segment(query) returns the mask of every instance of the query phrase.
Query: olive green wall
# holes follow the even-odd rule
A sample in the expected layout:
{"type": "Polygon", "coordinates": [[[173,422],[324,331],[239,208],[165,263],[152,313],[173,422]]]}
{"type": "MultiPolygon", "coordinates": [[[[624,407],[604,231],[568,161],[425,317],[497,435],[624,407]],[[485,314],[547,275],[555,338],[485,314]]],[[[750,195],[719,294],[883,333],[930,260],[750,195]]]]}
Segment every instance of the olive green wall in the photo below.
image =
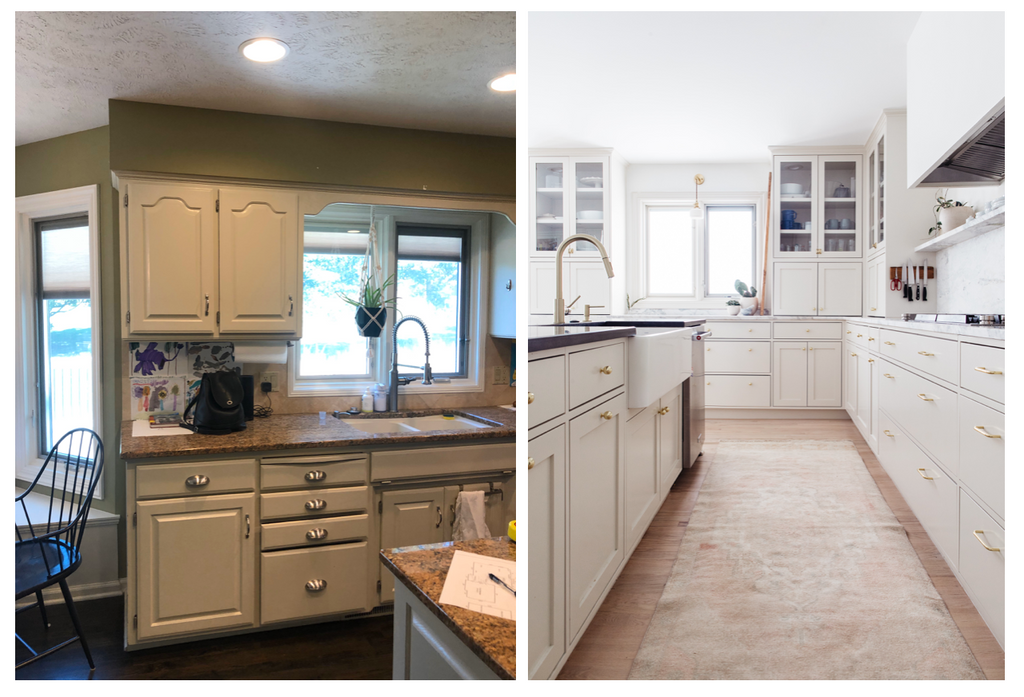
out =
{"type": "Polygon", "coordinates": [[[259,179],[286,182],[503,196],[515,197],[515,139],[384,127],[255,114],[110,100],[110,166],[117,171],[139,171],[259,179]]]}
{"type": "MultiPolygon", "coordinates": [[[[117,233],[116,193],[111,184],[109,156],[109,128],[107,126],[15,147],[15,196],[22,196],[99,184],[98,207],[99,227],[102,357],[103,382],[102,437],[106,452],[104,480],[105,499],[93,501],[96,509],[123,514],[125,506],[124,485],[124,467],[117,456],[120,444],[121,384],[121,339],[119,331],[119,257],[117,233]]],[[[118,529],[122,549],[126,538],[123,517],[118,529]]],[[[119,574],[124,575],[124,562],[122,553],[119,574]]]]}

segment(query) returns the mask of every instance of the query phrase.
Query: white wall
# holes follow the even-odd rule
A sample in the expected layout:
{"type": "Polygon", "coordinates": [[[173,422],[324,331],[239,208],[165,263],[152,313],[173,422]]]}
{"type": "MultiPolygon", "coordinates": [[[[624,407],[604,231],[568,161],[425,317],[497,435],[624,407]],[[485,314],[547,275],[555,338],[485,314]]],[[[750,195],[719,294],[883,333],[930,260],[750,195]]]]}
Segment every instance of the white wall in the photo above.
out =
{"type": "MultiPolygon", "coordinates": [[[[935,259],[936,273],[937,311],[953,313],[1005,314],[1005,230],[997,230],[938,252],[935,259]]],[[[979,210],[989,201],[1005,195],[1005,183],[997,186],[954,188],[948,190],[948,197],[970,204],[979,210]]]]}
{"type": "Polygon", "coordinates": [[[908,186],[913,187],[924,178],[935,165],[942,161],[997,110],[1005,96],[1004,12],[923,12],[907,44],[908,186]]]}

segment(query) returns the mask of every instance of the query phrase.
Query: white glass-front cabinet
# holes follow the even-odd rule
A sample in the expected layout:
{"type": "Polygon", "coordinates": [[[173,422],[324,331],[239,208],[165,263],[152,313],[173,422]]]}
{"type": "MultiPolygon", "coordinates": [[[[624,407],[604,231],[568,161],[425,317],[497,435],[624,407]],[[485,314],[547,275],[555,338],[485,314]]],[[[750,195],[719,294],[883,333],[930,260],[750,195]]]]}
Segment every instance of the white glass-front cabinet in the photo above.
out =
{"type": "MultiPolygon", "coordinates": [[[[530,223],[531,256],[551,257],[564,239],[574,234],[586,234],[596,238],[607,247],[607,215],[609,211],[609,157],[532,157],[531,162],[531,200],[530,223]]],[[[566,253],[583,258],[599,257],[596,246],[581,240],[567,248],[566,253]]]]}
{"type": "Polygon", "coordinates": [[[885,137],[882,133],[871,148],[868,157],[868,183],[867,200],[868,232],[867,243],[869,247],[869,255],[884,248],[885,236],[885,137]]]}
{"type": "Polygon", "coordinates": [[[861,247],[863,222],[858,194],[862,163],[861,155],[779,155],[774,158],[774,189],[779,193],[773,196],[773,215],[775,231],[775,258],[845,258],[862,256],[861,247]]]}

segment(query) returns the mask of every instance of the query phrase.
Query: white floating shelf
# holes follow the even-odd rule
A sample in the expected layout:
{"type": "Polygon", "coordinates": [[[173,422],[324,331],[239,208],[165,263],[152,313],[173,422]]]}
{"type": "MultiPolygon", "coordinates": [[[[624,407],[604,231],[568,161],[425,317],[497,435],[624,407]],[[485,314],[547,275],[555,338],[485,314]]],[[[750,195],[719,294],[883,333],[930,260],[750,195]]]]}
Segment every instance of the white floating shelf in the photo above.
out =
{"type": "Polygon", "coordinates": [[[987,213],[980,218],[974,220],[915,247],[915,252],[925,252],[948,248],[1005,226],[1005,206],[987,213]]]}

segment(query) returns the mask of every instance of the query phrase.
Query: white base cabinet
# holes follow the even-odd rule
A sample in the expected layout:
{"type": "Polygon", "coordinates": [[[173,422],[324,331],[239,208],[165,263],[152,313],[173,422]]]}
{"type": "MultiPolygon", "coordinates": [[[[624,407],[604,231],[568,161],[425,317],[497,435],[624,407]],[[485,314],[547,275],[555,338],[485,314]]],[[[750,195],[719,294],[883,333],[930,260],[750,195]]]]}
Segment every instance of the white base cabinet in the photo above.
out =
{"type": "Polygon", "coordinates": [[[773,407],[826,407],[837,408],[842,406],[841,342],[801,342],[775,341],[774,346],[774,382],[773,407]]]}

